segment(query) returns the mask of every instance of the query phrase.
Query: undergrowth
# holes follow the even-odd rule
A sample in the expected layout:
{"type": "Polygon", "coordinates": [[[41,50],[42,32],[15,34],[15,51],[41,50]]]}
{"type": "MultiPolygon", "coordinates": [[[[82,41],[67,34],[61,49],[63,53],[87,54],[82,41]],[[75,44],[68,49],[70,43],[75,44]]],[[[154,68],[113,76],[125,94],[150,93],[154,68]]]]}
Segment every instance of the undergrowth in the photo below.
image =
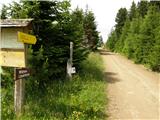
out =
{"type": "MultiPolygon", "coordinates": [[[[40,89],[35,85],[31,85],[26,79],[26,92],[25,94],[26,96],[23,114],[22,115],[19,119],[22,120],[101,120],[105,119],[106,115],[105,114],[106,97],[105,90],[105,83],[103,80],[103,62],[99,54],[97,53],[93,53],[91,54],[90,54],[87,60],[83,62],[81,66],[83,69],[78,73],[74,75],[72,80],[71,81],[67,80],[61,80],[57,81],[53,80],[53,82],[47,85],[45,89],[40,89]]],[[[2,87],[2,118],[3,120],[7,120],[16,119],[14,114],[13,101],[13,89],[11,86],[10,88],[4,89],[2,87]]]]}

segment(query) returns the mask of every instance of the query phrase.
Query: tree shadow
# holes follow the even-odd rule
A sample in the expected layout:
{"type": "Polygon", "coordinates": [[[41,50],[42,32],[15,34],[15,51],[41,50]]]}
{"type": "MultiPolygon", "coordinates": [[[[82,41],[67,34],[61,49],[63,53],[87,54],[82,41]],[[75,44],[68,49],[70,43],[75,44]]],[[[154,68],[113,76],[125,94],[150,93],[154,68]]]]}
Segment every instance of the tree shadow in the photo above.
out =
{"type": "Polygon", "coordinates": [[[120,81],[121,80],[116,77],[117,73],[111,72],[105,72],[104,75],[105,81],[108,83],[112,84],[120,81]]]}
{"type": "Polygon", "coordinates": [[[103,49],[99,49],[98,52],[102,55],[113,55],[115,54],[111,52],[111,51],[103,49]]]}
{"type": "Polygon", "coordinates": [[[103,49],[98,49],[99,52],[111,52],[109,50],[103,49]]]}
{"type": "Polygon", "coordinates": [[[114,55],[114,53],[108,52],[100,52],[101,55],[114,55]]]}

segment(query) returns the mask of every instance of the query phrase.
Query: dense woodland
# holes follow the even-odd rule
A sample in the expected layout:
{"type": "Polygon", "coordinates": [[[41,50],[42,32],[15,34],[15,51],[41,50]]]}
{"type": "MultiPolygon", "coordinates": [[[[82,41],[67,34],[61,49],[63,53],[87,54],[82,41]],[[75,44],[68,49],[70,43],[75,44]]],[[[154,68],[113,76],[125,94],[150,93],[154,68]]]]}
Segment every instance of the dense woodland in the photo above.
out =
{"type": "Polygon", "coordinates": [[[108,40],[106,44],[107,48],[108,48],[112,51],[120,53],[135,61],[135,63],[141,63],[155,71],[160,71],[160,1],[149,1],[151,2],[145,1],[141,1],[136,5],[133,1],[129,11],[125,8],[120,8],[118,12],[115,20],[116,24],[112,30],[109,36],[108,40]]]}
{"type": "Polygon", "coordinates": [[[94,15],[92,11],[88,10],[88,8],[84,11],[78,8],[74,10],[71,10],[71,5],[69,1],[58,1],[55,0],[51,1],[21,1],[20,3],[14,2],[12,4],[3,6],[2,11],[1,18],[4,19],[10,18],[15,19],[24,19],[33,18],[33,31],[29,34],[32,34],[36,36],[38,40],[36,45],[30,46],[29,68],[30,66],[36,75],[32,75],[37,79],[40,84],[44,85],[48,81],[49,81],[53,78],[55,79],[60,78],[64,78],[66,74],[66,69],[67,61],[69,58],[69,42],[73,42],[74,46],[73,51],[73,66],[75,66],[78,72],[81,68],[80,67],[81,62],[85,59],[90,52],[96,50],[100,40],[99,32],[97,31],[97,27],[94,15]]]}

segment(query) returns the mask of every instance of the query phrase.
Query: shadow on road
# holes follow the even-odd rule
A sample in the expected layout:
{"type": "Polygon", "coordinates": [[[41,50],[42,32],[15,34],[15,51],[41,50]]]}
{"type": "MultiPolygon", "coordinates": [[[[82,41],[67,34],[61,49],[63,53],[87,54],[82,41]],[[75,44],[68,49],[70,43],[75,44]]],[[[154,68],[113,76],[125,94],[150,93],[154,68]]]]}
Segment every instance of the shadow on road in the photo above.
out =
{"type": "Polygon", "coordinates": [[[101,55],[115,55],[113,53],[109,52],[100,52],[101,55]]]}
{"type": "Polygon", "coordinates": [[[98,50],[101,55],[114,55],[114,53],[112,53],[108,50],[102,49],[100,49],[98,50]]]}
{"type": "Polygon", "coordinates": [[[109,72],[105,72],[104,74],[105,80],[106,82],[112,84],[120,81],[120,79],[116,78],[117,73],[109,72]]]}

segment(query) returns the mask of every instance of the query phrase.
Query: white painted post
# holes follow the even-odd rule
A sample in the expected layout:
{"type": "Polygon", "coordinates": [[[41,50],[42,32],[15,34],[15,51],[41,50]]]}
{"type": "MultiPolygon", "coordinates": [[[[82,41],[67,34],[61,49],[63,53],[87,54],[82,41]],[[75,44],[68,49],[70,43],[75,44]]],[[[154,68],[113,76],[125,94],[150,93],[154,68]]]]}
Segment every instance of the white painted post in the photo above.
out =
{"type": "Polygon", "coordinates": [[[71,81],[72,79],[72,72],[73,58],[73,42],[70,42],[70,57],[67,62],[67,76],[68,76],[71,81]]]}
{"type": "Polygon", "coordinates": [[[72,68],[73,62],[73,42],[70,42],[70,56],[71,66],[72,68]]]}

